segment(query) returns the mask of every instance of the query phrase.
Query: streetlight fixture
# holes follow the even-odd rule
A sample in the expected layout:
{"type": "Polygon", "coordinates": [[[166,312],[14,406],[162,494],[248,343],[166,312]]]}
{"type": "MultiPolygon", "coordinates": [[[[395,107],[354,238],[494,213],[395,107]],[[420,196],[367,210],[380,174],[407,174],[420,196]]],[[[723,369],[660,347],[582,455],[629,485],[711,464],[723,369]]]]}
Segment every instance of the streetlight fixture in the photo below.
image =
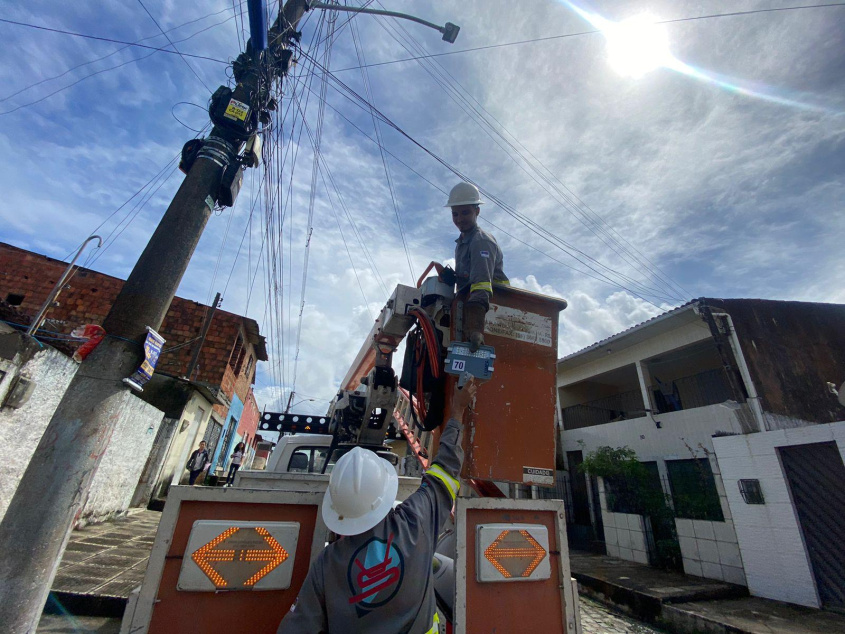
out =
{"type": "Polygon", "coordinates": [[[453,23],[448,22],[442,27],[438,25],[408,14],[392,11],[346,6],[324,2],[310,0],[308,3],[308,9],[328,9],[347,12],[363,13],[401,18],[416,22],[434,29],[442,34],[442,40],[450,43],[454,43],[461,28],[453,23]]]}

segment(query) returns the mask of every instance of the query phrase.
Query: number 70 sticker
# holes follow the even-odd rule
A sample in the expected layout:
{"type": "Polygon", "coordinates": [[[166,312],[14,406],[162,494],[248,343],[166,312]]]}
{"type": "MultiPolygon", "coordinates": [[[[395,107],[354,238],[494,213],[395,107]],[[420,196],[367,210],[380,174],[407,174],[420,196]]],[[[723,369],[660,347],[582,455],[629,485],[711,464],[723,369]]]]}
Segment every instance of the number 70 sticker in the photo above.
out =
{"type": "Polygon", "coordinates": [[[452,365],[452,370],[454,371],[461,372],[465,370],[465,361],[458,359],[454,359],[452,365]]]}

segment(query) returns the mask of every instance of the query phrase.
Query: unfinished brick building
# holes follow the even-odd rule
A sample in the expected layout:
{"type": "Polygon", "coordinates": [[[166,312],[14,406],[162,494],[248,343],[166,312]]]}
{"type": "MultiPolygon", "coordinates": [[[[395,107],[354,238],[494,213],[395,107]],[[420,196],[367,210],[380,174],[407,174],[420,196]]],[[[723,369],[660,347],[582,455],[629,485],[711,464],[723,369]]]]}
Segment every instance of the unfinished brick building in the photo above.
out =
{"type": "MultiPolygon", "coordinates": [[[[238,409],[246,405],[247,414],[237,427],[237,436],[254,440],[257,424],[257,408],[252,391],[256,370],[256,361],[267,361],[265,338],[260,335],[258,323],[249,318],[221,310],[215,312],[208,335],[202,345],[197,365],[190,377],[186,376],[209,306],[176,296],[159,331],[166,341],[157,368],[157,374],[191,380],[208,386],[217,396],[214,412],[220,420],[226,420],[234,400],[238,409]]],[[[16,308],[25,327],[35,315],[68,265],[64,262],[0,242],[0,300],[16,308]]],[[[56,333],[67,335],[76,327],[87,324],[101,324],[124,283],[121,279],[85,268],[79,268],[59,296],[57,305],[48,312],[48,320],[38,333],[48,343],[56,333]]]]}

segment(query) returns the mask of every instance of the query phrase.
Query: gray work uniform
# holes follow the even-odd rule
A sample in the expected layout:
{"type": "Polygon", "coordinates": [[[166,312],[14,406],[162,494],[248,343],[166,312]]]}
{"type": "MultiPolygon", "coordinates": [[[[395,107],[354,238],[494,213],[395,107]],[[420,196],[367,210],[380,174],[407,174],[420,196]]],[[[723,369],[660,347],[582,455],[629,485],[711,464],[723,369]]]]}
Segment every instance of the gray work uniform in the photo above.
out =
{"type": "Polygon", "coordinates": [[[432,567],[437,539],[444,522],[448,518],[459,488],[459,476],[464,453],[460,445],[461,422],[450,418],[441,437],[438,453],[431,467],[424,473],[421,487],[372,529],[362,534],[342,537],[327,547],[312,564],[295,603],[279,625],[278,634],[437,634],[439,629],[432,577],[432,567]]]}
{"type": "Polygon", "coordinates": [[[470,296],[467,301],[480,303],[489,309],[489,301],[493,293],[492,283],[510,284],[508,279],[503,270],[503,254],[494,237],[477,226],[467,235],[462,234],[456,241],[455,255],[457,286],[458,292],[469,287],[470,296]]]}

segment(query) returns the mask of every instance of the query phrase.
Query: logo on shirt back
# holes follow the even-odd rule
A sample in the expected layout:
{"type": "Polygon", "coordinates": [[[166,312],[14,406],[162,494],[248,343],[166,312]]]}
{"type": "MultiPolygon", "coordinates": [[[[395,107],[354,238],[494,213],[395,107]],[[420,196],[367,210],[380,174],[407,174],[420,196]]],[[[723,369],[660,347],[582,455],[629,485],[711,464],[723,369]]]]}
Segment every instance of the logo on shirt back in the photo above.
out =
{"type": "Polygon", "coordinates": [[[490,254],[490,252],[486,250],[481,250],[479,253],[480,256],[484,258],[489,258],[490,254]]]}
{"type": "Polygon", "coordinates": [[[347,575],[352,596],[348,599],[350,604],[355,604],[359,616],[363,616],[371,609],[385,605],[396,595],[402,583],[404,572],[404,559],[402,554],[393,543],[392,533],[386,541],[373,537],[356,551],[349,563],[347,575]]]}

